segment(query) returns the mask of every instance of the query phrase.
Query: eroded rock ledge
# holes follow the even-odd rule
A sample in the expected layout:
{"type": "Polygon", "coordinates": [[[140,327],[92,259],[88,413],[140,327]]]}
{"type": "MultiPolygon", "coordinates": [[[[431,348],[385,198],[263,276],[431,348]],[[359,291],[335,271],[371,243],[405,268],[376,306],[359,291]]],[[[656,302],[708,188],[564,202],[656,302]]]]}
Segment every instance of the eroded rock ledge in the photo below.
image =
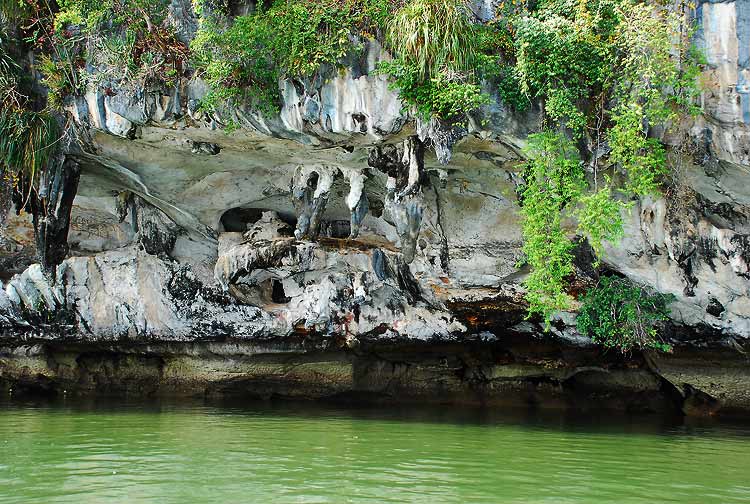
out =
{"type": "Polygon", "coordinates": [[[606,409],[635,412],[682,413],[693,415],[745,415],[750,407],[750,394],[745,386],[750,374],[744,360],[724,349],[715,348],[651,361],[641,356],[626,358],[594,348],[580,348],[558,339],[539,340],[510,335],[500,338],[477,337],[461,340],[429,342],[368,338],[352,348],[343,338],[298,334],[285,339],[172,342],[120,342],[51,341],[0,346],[3,373],[0,377],[0,391],[13,394],[148,396],[236,396],[250,398],[286,398],[378,403],[416,402],[499,407],[523,407],[595,410],[606,409]]]}

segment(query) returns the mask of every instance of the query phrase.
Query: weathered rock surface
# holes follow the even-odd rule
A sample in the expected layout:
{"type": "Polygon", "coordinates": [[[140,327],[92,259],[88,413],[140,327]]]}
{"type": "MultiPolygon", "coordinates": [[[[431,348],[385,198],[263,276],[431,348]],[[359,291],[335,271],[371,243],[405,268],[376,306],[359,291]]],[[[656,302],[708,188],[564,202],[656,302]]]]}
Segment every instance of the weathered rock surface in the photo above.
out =
{"type": "MultiPolygon", "coordinates": [[[[747,352],[750,348],[750,66],[750,3],[702,1],[695,12],[709,63],[703,100],[706,113],[690,126],[691,138],[668,138],[681,160],[680,178],[665,199],[639,201],[626,217],[626,239],[607,248],[603,261],[608,268],[656,290],[675,295],[669,337],[676,348],[673,356],[621,358],[601,353],[575,331],[575,313],[561,313],[548,334],[534,321],[524,320],[522,244],[517,194],[523,140],[538,122],[534,112],[520,118],[494,102],[467,129],[451,130],[439,124],[419,124],[405,112],[384,77],[372,73],[378,61],[389,56],[374,42],[350,61],[346,71],[310,82],[281,82],[285,105],[278,116],[268,118],[238,107],[228,113],[243,128],[228,135],[219,119],[199,112],[196,105],[207,89],[198,78],[165,92],[121,89],[115,96],[93,88],[69,107],[78,122],[88,127],[90,143],[71,155],[81,168],[81,180],[71,220],[70,253],[51,280],[35,264],[30,219],[9,209],[0,230],[0,384],[92,391],[163,393],[244,392],[318,397],[365,395],[471,402],[516,402],[643,409],[683,408],[693,413],[750,411],[747,352]]],[[[174,1],[173,16],[186,40],[195,30],[194,17],[174,1]]],[[[578,280],[586,285],[590,259],[582,252],[578,280]]],[[[480,18],[492,10],[490,1],[474,5],[480,18]]]]}

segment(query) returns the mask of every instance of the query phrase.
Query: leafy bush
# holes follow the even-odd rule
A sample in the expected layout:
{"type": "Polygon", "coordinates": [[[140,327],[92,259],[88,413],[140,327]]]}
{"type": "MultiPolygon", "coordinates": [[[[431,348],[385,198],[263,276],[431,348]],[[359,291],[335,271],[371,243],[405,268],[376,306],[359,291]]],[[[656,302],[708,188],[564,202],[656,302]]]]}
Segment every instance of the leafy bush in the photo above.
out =
{"type": "Polygon", "coordinates": [[[586,124],[586,101],[602,91],[611,72],[614,48],[608,39],[616,18],[611,0],[601,0],[590,2],[544,2],[542,7],[533,15],[520,18],[515,25],[517,32],[515,43],[517,62],[516,66],[522,91],[532,98],[545,98],[545,112],[551,119],[564,122],[574,133],[580,135],[586,124]]]}
{"type": "Polygon", "coordinates": [[[78,25],[88,32],[93,33],[103,29],[123,26],[128,30],[141,33],[153,31],[155,27],[160,25],[166,21],[168,0],[58,0],[59,10],[55,17],[55,27],[58,31],[63,30],[70,25],[78,25]]]}
{"type": "Polygon", "coordinates": [[[578,330],[584,335],[607,348],[613,348],[625,353],[635,349],[653,349],[661,351],[670,351],[672,347],[660,340],[656,326],[663,321],[668,320],[668,305],[673,297],[659,294],[651,294],[623,279],[611,277],[603,277],[595,288],[589,290],[582,300],[582,307],[577,320],[578,330]]]}
{"type": "Polygon", "coordinates": [[[393,82],[393,87],[399,90],[399,97],[405,103],[413,107],[421,118],[426,119],[432,116],[448,121],[456,121],[468,111],[472,111],[489,102],[489,97],[481,91],[481,87],[470,80],[466,79],[459,80],[457,76],[449,77],[443,73],[439,73],[428,80],[423,79],[416,67],[407,65],[403,59],[399,58],[390,61],[385,61],[380,64],[378,72],[389,75],[393,82]]]}
{"type": "Polygon", "coordinates": [[[647,133],[643,126],[643,107],[637,103],[630,103],[629,106],[618,107],[613,114],[614,125],[608,132],[609,143],[611,148],[610,161],[621,168],[627,177],[625,188],[626,192],[637,196],[652,195],[659,192],[659,180],[669,172],[666,162],[666,151],[659,140],[652,138],[648,138],[647,133]]]}
{"type": "Polygon", "coordinates": [[[264,110],[274,110],[279,102],[278,82],[280,71],[271,51],[272,47],[273,29],[267,18],[261,12],[238,17],[230,27],[223,29],[209,20],[203,23],[191,45],[194,60],[212,90],[201,105],[206,109],[213,109],[222,101],[244,97],[249,97],[264,110]]]}
{"type": "Polygon", "coordinates": [[[576,210],[575,215],[578,221],[578,233],[585,236],[597,256],[601,255],[604,241],[614,241],[620,239],[623,235],[623,221],[621,212],[626,205],[622,202],[617,200],[612,193],[610,181],[606,178],[606,185],[592,192],[581,195],[579,202],[579,206],[576,210]]]}
{"type": "Polygon", "coordinates": [[[286,76],[312,77],[322,67],[337,67],[340,61],[352,48],[357,34],[374,34],[380,32],[391,7],[388,0],[297,0],[293,1],[277,0],[268,11],[260,9],[250,14],[237,17],[227,26],[226,20],[215,17],[204,19],[191,47],[196,64],[212,89],[203,104],[204,109],[212,109],[225,100],[249,100],[261,110],[271,112],[278,109],[280,98],[277,80],[286,76]]]}

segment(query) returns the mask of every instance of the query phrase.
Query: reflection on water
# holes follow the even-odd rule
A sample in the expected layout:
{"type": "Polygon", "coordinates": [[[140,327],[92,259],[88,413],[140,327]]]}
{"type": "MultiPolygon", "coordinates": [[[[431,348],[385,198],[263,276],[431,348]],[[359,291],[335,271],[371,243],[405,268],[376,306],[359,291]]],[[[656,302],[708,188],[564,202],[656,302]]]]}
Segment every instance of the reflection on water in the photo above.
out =
{"type": "Polygon", "coordinates": [[[39,502],[107,503],[112,502],[184,503],[189,502],[454,502],[563,503],[750,502],[750,426],[697,422],[651,417],[628,418],[599,413],[573,416],[561,413],[497,412],[451,408],[428,409],[387,407],[348,409],[301,404],[247,403],[141,403],[113,405],[100,402],[33,403],[0,401],[0,503],[39,502]]]}

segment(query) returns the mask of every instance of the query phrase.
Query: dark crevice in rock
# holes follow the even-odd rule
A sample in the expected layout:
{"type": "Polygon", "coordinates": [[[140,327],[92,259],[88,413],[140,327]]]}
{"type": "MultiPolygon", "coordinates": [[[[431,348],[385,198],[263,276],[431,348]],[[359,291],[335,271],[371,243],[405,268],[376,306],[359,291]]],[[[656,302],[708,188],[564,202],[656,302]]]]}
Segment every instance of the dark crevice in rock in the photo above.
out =
{"type": "Polygon", "coordinates": [[[286,296],[282,282],[277,279],[271,279],[272,286],[272,290],[271,297],[272,302],[277,303],[288,303],[290,300],[290,298],[286,296]]]}
{"type": "Polygon", "coordinates": [[[389,269],[390,269],[386,255],[379,249],[375,249],[371,256],[371,262],[372,268],[379,281],[383,281],[391,276],[389,269]]]}
{"type": "Polygon", "coordinates": [[[0,281],[5,282],[9,281],[14,275],[20,274],[30,266],[37,261],[37,257],[32,247],[21,248],[15,246],[11,241],[3,243],[3,238],[0,234],[0,281]],[[7,243],[7,248],[2,247],[7,243]]]}
{"type": "MultiPolygon", "coordinates": [[[[743,235],[737,234],[730,239],[731,244],[735,247],[735,254],[739,256],[745,264],[750,265],[750,235],[743,235]]],[[[746,271],[743,276],[750,278],[750,271],[746,271]]]]}
{"type": "Polygon", "coordinates": [[[220,218],[221,230],[228,232],[246,232],[250,226],[260,220],[264,210],[257,208],[233,208],[226,211],[220,218]]]}
{"type": "Polygon", "coordinates": [[[408,264],[404,263],[399,263],[396,269],[396,278],[400,289],[407,297],[409,303],[414,303],[423,299],[423,297],[420,286],[410,271],[408,264]]]}
{"type": "Polygon", "coordinates": [[[716,317],[720,317],[723,312],[724,314],[725,307],[715,298],[710,298],[709,302],[707,306],[706,311],[709,315],[716,317]]]}
{"type": "Polygon", "coordinates": [[[155,255],[168,256],[174,247],[177,237],[181,230],[177,224],[159,209],[153,206],[138,196],[134,196],[131,218],[133,219],[134,230],[137,234],[137,240],[148,254],[155,255]]]}
{"type": "Polygon", "coordinates": [[[437,186],[433,179],[432,186],[435,195],[437,218],[437,222],[440,238],[440,264],[442,271],[446,274],[450,275],[450,247],[445,230],[444,221],[445,217],[440,194],[437,186]]]}
{"type": "Polygon", "coordinates": [[[223,213],[219,222],[221,231],[226,232],[239,232],[244,233],[253,230],[255,225],[261,222],[265,213],[270,212],[274,219],[287,225],[277,229],[280,236],[289,237],[293,236],[293,231],[297,224],[297,218],[292,212],[278,212],[264,208],[256,207],[239,207],[237,208],[232,208],[223,213]]]}
{"type": "Polygon", "coordinates": [[[33,189],[27,181],[22,181],[21,186],[12,196],[18,210],[27,209],[32,215],[35,241],[38,260],[49,279],[54,282],[56,268],[65,258],[69,252],[68,235],[70,224],[70,217],[80,178],[80,165],[66,155],[73,141],[71,130],[67,130],[63,135],[59,145],[47,164],[38,175],[38,182],[33,189]]]}
{"type": "Polygon", "coordinates": [[[677,258],[677,263],[682,273],[683,279],[685,286],[683,290],[684,296],[691,297],[695,296],[694,288],[698,285],[699,280],[694,273],[694,265],[696,248],[694,248],[685,252],[677,258]]]}
{"type": "Polygon", "coordinates": [[[207,142],[193,141],[191,148],[191,152],[195,154],[199,154],[218,155],[221,150],[220,146],[214,143],[207,142]]]}
{"type": "Polygon", "coordinates": [[[576,297],[588,289],[596,285],[603,271],[595,267],[597,258],[593,249],[585,238],[577,236],[574,242],[575,245],[572,251],[574,272],[568,280],[569,287],[568,292],[576,297]]]}
{"type": "Polygon", "coordinates": [[[321,235],[330,238],[339,239],[350,238],[352,231],[351,222],[346,220],[334,220],[330,221],[324,221],[321,226],[321,235]]]}
{"type": "Polygon", "coordinates": [[[505,334],[512,332],[512,328],[525,320],[527,313],[527,304],[521,297],[499,297],[498,298],[475,301],[467,301],[455,300],[447,303],[448,309],[465,325],[475,332],[490,331],[499,334],[505,334]]]}

